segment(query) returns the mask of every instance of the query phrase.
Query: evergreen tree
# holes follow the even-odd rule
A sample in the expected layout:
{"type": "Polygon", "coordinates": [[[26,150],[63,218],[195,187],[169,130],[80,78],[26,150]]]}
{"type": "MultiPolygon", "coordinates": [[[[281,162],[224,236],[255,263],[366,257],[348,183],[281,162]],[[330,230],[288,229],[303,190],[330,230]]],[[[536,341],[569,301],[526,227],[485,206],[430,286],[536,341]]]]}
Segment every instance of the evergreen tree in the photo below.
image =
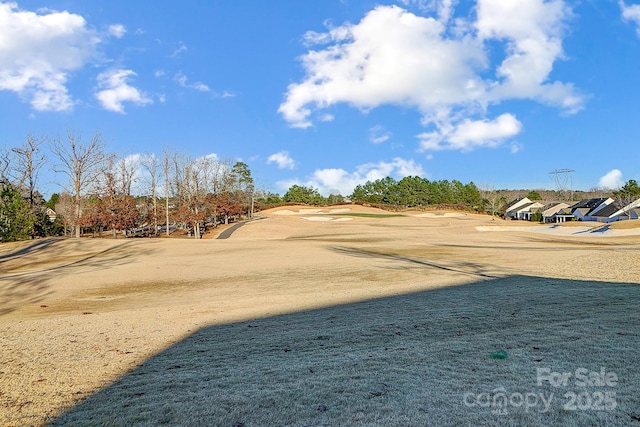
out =
{"type": "Polygon", "coordinates": [[[5,242],[24,240],[31,238],[34,229],[35,217],[30,211],[29,205],[15,188],[10,185],[4,185],[0,193],[0,241],[5,242]]]}
{"type": "Polygon", "coordinates": [[[323,199],[319,192],[315,189],[311,187],[300,186],[294,184],[288,190],[283,197],[284,202],[299,203],[303,203],[313,205],[318,205],[323,203],[323,199]]]}

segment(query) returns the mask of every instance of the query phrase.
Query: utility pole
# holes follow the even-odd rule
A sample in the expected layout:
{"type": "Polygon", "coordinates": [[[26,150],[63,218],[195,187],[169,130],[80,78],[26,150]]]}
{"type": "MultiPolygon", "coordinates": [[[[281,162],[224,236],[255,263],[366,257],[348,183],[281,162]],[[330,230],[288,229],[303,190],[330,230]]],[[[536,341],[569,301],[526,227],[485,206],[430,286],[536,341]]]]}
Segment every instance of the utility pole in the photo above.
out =
{"type": "Polygon", "coordinates": [[[557,191],[566,197],[567,187],[569,187],[570,193],[570,200],[573,201],[572,178],[570,174],[575,171],[571,169],[566,168],[562,169],[557,169],[548,173],[554,178],[556,186],[557,191]]]}

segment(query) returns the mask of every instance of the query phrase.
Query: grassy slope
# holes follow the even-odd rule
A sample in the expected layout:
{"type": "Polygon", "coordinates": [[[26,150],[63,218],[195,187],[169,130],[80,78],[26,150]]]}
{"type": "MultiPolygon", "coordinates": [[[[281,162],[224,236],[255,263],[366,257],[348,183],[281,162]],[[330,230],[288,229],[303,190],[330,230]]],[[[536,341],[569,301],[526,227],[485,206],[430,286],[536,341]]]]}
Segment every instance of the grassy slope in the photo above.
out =
{"type": "Polygon", "coordinates": [[[640,287],[634,284],[602,283],[518,276],[454,287],[232,324],[204,328],[154,357],[112,385],[99,392],[57,420],[53,425],[191,425],[248,426],[421,425],[634,425],[640,415],[640,352],[639,315],[640,287]],[[617,374],[620,383],[614,387],[578,387],[572,382],[566,387],[536,386],[536,368],[548,368],[553,372],[573,372],[580,367],[597,372],[602,367],[617,374]],[[470,407],[464,404],[464,393],[494,393],[502,387],[508,395],[518,393],[555,394],[549,411],[542,413],[542,400],[533,408],[507,406],[505,415],[493,412],[497,407],[470,407]],[[612,411],[564,410],[567,392],[592,392],[615,390],[617,407],[612,411]],[[493,359],[489,355],[503,349],[509,354],[505,360],[493,359]]]}

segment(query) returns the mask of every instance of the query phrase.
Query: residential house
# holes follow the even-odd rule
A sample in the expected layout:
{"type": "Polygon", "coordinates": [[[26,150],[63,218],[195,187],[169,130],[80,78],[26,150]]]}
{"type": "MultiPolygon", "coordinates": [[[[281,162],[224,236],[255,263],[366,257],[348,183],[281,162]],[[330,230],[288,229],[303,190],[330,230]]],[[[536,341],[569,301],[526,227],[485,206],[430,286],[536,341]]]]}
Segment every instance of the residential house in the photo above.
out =
{"type": "Polygon", "coordinates": [[[57,218],[57,214],[54,210],[50,208],[46,208],[45,213],[47,216],[49,220],[49,221],[53,223],[56,219],[57,218]]]}
{"type": "Polygon", "coordinates": [[[639,198],[626,205],[614,202],[592,215],[595,219],[600,222],[608,223],[624,219],[640,219],[640,198],[639,198]]]}
{"type": "Polygon", "coordinates": [[[576,220],[572,213],[571,207],[566,207],[556,212],[549,221],[550,222],[563,223],[568,221],[572,221],[576,220]]]}
{"type": "Polygon", "coordinates": [[[577,220],[586,221],[595,221],[598,219],[594,215],[614,202],[614,199],[610,198],[593,198],[591,199],[586,199],[582,200],[570,207],[571,213],[577,220]]]}
{"type": "Polygon", "coordinates": [[[541,208],[540,212],[542,213],[542,221],[546,223],[551,222],[562,222],[558,220],[558,214],[562,215],[561,212],[570,206],[566,203],[560,202],[554,202],[549,204],[548,204],[541,208]]]}
{"type": "Polygon", "coordinates": [[[535,212],[544,206],[541,202],[532,202],[529,198],[525,197],[514,200],[508,204],[505,211],[505,216],[513,219],[524,220],[530,220],[532,212],[535,212]]]}

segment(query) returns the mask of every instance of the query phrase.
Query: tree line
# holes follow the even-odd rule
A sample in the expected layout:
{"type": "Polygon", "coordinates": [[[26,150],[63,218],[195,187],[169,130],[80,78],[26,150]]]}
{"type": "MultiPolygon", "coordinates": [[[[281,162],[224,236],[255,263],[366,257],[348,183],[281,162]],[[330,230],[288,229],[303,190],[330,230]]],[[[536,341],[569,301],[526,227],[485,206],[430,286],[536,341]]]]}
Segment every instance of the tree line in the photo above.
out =
{"type": "Polygon", "coordinates": [[[483,199],[477,186],[472,182],[465,184],[457,180],[448,181],[448,180],[433,181],[417,176],[409,176],[397,181],[390,177],[373,181],[368,181],[364,184],[356,186],[350,198],[353,202],[367,203],[379,205],[388,205],[405,208],[414,207],[422,207],[442,205],[454,205],[464,209],[481,210],[483,199]]]}
{"type": "Polygon", "coordinates": [[[114,238],[120,234],[157,235],[179,229],[186,230],[191,237],[200,238],[207,227],[229,222],[233,218],[252,215],[256,194],[250,169],[246,163],[222,160],[212,157],[193,158],[164,150],[161,156],[151,154],[135,158],[119,157],[108,152],[99,131],[85,141],[80,133],[69,131],[63,137],[39,138],[29,135],[22,146],[2,149],[0,168],[0,241],[4,242],[56,235],[67,235],[78,237],[84,234],[99,235],[108,230],[114,238]],[[38,189],[38,175],[45,166],[65,177],[64,190],[45,201],[38,189]],[[44,153],[45,144],[49,147],[52,158],[47,158],[44,153]],[[138,189],[138,194],[133,193],[134,186],[138,189]]]}

